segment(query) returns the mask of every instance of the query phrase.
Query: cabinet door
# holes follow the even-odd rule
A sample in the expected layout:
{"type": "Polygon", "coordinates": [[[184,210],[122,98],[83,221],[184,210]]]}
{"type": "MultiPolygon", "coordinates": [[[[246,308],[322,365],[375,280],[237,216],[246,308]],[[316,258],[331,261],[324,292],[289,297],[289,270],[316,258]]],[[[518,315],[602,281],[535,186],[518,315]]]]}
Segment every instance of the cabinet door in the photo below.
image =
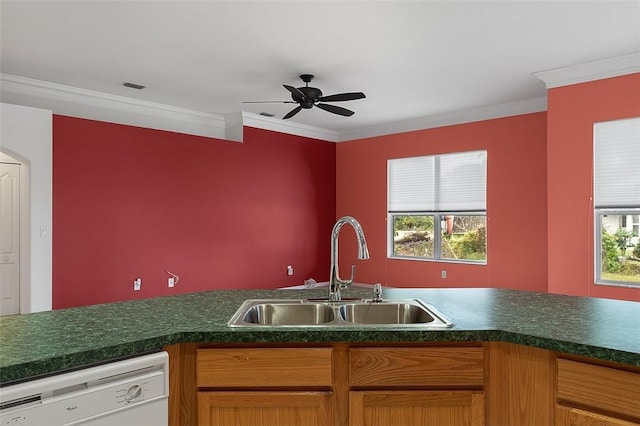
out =
{"type": "Polygon", "coordinates": [[[484,396],[482,392],[476,391],[352,391],[350,395],[349,426],[386,426],[391,425],[414,426],[484,426],[484,396]]]}
{"type": "Polygon", "coordinates": [[[267,392],[258,391],[254,392],[198,392],[198,426],[307,426],[323,426],[330,425],[332,420],[331,403],[332,394],[328,392],[267,392]]]}
{"type": "Polygon", "coordinates": [[[636,426],[640,424],[621,420],[573,408],[558,406],[556,410],[556,426],[636,426]]]}

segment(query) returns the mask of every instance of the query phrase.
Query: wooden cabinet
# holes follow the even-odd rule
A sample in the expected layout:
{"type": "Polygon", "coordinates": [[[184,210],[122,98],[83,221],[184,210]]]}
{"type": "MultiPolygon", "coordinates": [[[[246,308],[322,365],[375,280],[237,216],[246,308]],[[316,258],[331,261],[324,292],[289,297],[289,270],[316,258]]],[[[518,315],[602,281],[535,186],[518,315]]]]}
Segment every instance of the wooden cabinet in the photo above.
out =
{"type": "Polygon", "coordinates": [[[198,349],[196,353],[197,373],[197,387],[202,388],[289,387],[303,387],[307,388],[330,387],[332,383],[332,347],[324,348],[228,348],[198,349]]]}
{"type": "Polygon", "coordinates": [[[332,348],[205,348],[196,350],[197,421],[199,426],[297,426],[301,425],[320,426],[330,425],[332,421],[332,348]]]}
{"type": "Polygon", "coordinates": [[[438,387],[464,386],[475,388],[481,388],[484,383],[484,347],[377,347],[350,348],[350,385],[357,387],[383,387],[387,388],[417,386],[433,388],[438,387]]]}
{"type": "Polygon", "coordinates": [[[349,426],[383,426],[395,424],[406,426],[421,426],[426,424],[437,426],[480,426],[485,424],[484,371],[484,347],[412,347],[398,348],[386,347],[382,348],[351,348],[350,356],[349,426]]]}
{"type": "Polygon", "coordinates": [[[168,347],[170,358],[170,425],[175,426],[272,426],[303,425],[352,426],[421,425],[496,426],[640,426],[640,368],[565,355],[543,349],[501,342],[487,342],[474,345],[440,346],[428,343],[411,346],[360,346],[336,343],[322,347],[226,347],[189,343],[168,347]]]}
{"type": "Polygon", "coordinates": [[[559,426],[637,426],[638,424],[610,417],[574,408],[570,408],[562,406],[558,406],[556,410],[556,425],[559,426]]]}
{"type": "Polygon", "coordinates": [[[489,367],[486,394],[488,410],[487,417],[487,424],[493,426],[553,426],[554,392],[554,360],[555,354],[547,350],[522,345],[518,345],[501,342],[489,342],[489,367]]]}
{"type": "Polygon", "coordinates": [[[614,426],[640,425],[640,372],[600,365],[568,359],[557,358],[557,385],[556,426],[614,426]]]}
{"type": "Polygon", "coordinates": [[[483,391],[430,391],[408,390],[406,391],[350,391],[350,403],[349,408],[350,426],[385,426],[392,425],[415,426],[431,425],[438,426],[484,426],[485,401],[483,391]]]}
{"type": "Polygon", "coordinates": [[[239,392],[231,391],[199,391],[198,396],[198,426],[295,426],[325,426],[331,424],[331,392],[258,391],[239,392]]]}

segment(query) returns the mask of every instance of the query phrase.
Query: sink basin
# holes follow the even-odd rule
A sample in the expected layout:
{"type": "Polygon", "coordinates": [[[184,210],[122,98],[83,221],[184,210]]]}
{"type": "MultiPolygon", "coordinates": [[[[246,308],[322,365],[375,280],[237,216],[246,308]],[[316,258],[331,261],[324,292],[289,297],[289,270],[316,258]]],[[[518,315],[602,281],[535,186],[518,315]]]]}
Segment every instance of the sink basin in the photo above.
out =
{"type": "Polygon", "coordinates": [[[334,320],[335,316],[334,308],[326,304],[316,303],[292,303],[265,303],[255,304],[248,308],[242,319],[248,323],[266,325],[310,325],[325,324],[334,320]]]}
{"type": "Polygon", "coordinates": [[[417,299],[386,299],[381,302],[374,302],[366,300],[349,300],[335,301],[298,299],[276,300],[259,300],[246,300],[239,308],[228,322],[229,327],[363,327],[391,328],[395,327],[422,328],[445,328],[453,325],[448,319],[433,307],[417,299]]]}
{"type": "Polygon", "coordinates": [[[418,304],[409,302],[382,302],[380,303],[358,303],[346,304],[340,307],[340,315],[346,321],[351,323],[366,324],[422,324],[434,322],[435,318],[429,312],[427,308],[418,304]]]}

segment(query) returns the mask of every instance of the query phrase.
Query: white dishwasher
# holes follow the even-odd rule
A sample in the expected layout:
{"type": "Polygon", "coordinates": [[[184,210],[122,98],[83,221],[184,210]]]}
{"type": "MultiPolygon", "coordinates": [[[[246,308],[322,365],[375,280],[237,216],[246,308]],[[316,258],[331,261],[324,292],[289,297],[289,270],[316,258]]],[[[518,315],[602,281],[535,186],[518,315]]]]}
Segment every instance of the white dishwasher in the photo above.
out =
{"type": "Polygon", "coordinates": [[[168,399],[169,391],[168,354],[164,352],[155,353],[61,374],[0,388],[0,426],[65,426],[70,425],[97,426],[168,426],[168,399]]]}

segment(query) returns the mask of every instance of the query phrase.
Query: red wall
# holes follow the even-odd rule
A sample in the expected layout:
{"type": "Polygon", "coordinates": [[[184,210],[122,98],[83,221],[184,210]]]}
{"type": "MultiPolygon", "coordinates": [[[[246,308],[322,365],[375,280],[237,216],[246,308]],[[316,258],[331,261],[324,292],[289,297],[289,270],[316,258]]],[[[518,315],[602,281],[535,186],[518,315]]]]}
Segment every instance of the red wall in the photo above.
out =
{"type": "Polygon", "coordinates": [[[349,213],[363,224],[372,258],[367,261],[355,261],[356,246],[350,226],[341,231],[340,254],[341,277],[347,279],[351,263],[357,263],[356,281],[397,286],[458,287],[498,287],[640,301],[640,289],[595,285],[593,276],[592,133],[593,122],[640,116],[640,73],[626,76],[551,89],[548,93],[548,112],[443,127],[336,144],[246,127],[243,143],[239,143],[54,115],[54,157],[53,308],[58,308],[220,288],[266,288],[298,284],[310,277],[325,281],[328,277],[329,237],[335,218],[349,213]],[[477,265],[386,259],[386,160],[392,158],[473,150],[488,150],[487,230],[488,240],[488,265],[477,265]],[[182,277],[174,289],[167,288],[168,269],[182,277]],[[137,277],[142,278],[142,290],[134,293],[131,282],[137,277]],[[286,275],[286,265],[296,268],[293,278],[286,275]],[[441,270],[447,270],[447,279],[440,279],[441,270]]]}
{"type": "Polygon", "coordinates": [[[354,215],[361,223],[366,235],[371,257],[368,261],[355,261],[356,248],[353,236],[341,237],[340,256],[344,279],[352,262],[357,264],[356,282],[380,282],[386,285],[405,287],[495,287],[542,291],[547,291],[546,164],[546,112],[517,116],[340,143],[337,147],[337,215],[354,215]],[[408,156],[429,155],[486,148],[488,157],[487,206],[488,265],[477,265],[391,259],[386,258],[387,225],[386,164],[388,159],[408,156]],[[442,269],[447,270],[447,279],[440,278],[442,269]]]}
{"type": "Polygon", "coordinates": [[[640,301],[640,289],[594,285],[594,232],[592,195],[593,149],[593,123],[598,122],[640,116],[640,73],[630,75],[550,89],[548,93],[548,127],[547,148],[548,156],[547,167],[548,177],[548,279],[550,292],[585,296],[617,298],[640,301]]]}
{"type": "Polygon", "coordinates": [[[240,143],[54,115],[53,227],[53,308],[59,308],[220,288],[264,288],[300,284],[305,278],[328,279],[331,229],[335,219],[335,144],[252,128],[244,128],[244,143],[240,143]],[[177,287],[167,288],[167,269],[181,276],[177,287]],[[142,291],[132,291],[133,279],[142,278],[142,291]],[[293,278],[286,275],[287,264],[295,267],[293,278]]]}

